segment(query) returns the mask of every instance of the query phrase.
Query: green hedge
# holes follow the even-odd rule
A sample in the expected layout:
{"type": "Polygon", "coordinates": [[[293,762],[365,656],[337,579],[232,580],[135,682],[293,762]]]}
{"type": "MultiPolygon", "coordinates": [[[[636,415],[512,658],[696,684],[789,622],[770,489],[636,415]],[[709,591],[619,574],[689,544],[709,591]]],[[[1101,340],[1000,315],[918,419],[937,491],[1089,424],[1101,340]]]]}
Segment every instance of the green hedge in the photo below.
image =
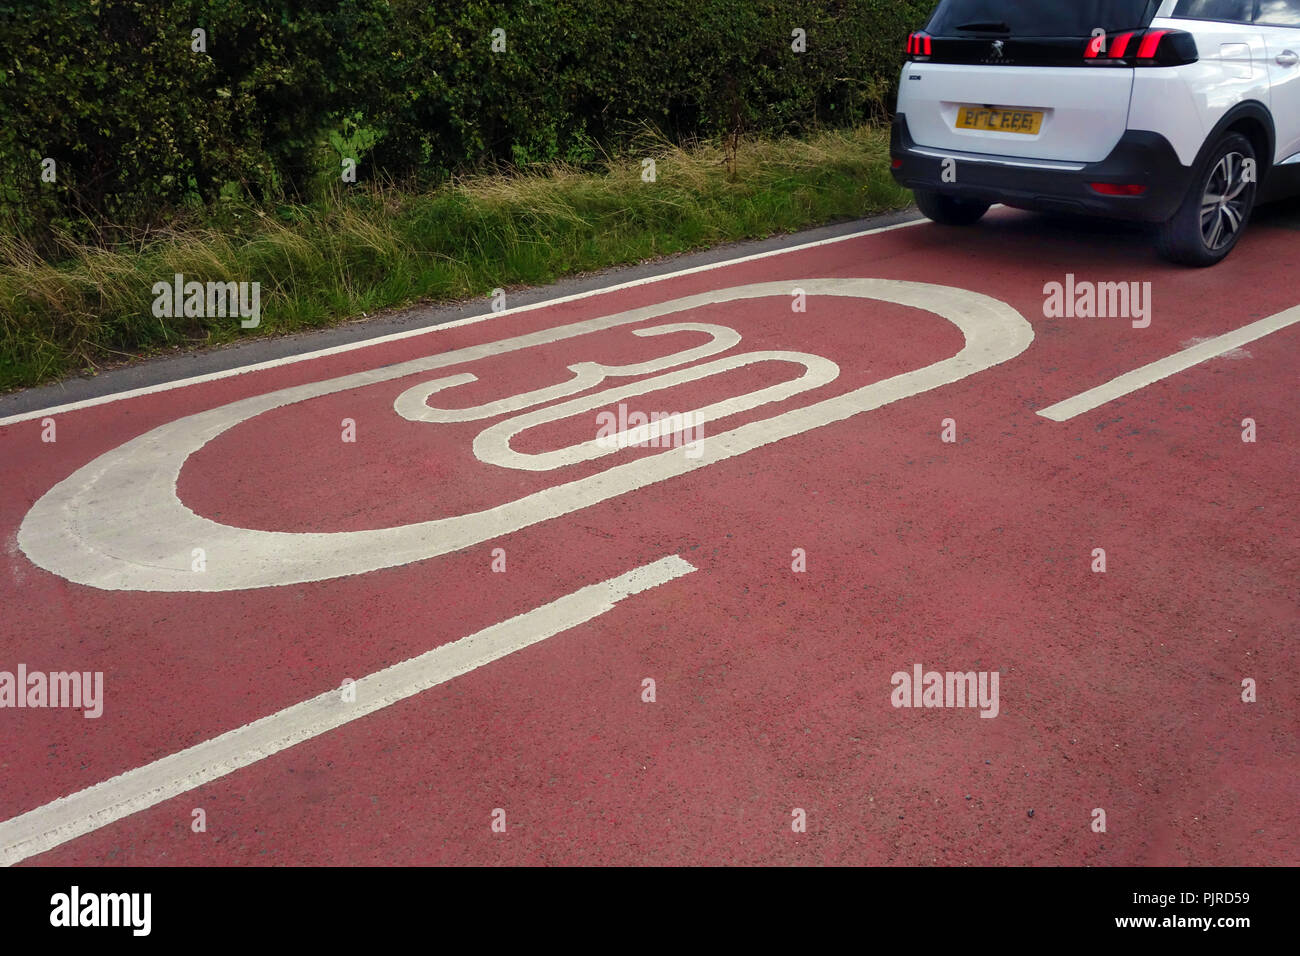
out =
{"type": "Polygon", "coordinates": [[[733,132],[795,132],[821,125],[847,125],[883,114],[890,107],[906,34],[924,21],[934,0],[362,0],[0,0],[0,218],[6,228],[30,235],[165,223],[178,208],[232,198],[310,197],[338,179],[343,155],[359,158],[358,176],[437,181],[458,170],[487,163],[591,162],[649,125],[676,140],[733,132]],[[42,159],[56,162],[57,182],[41,182],[42,159]],[[806,31],[807,52],[792,52],[792,30],[806,31]],[[206,52],[191,51],[194,28],[206,30],[206,52]],[[505,30],[505,52],[492,51],[492,30],[505,30]]]}

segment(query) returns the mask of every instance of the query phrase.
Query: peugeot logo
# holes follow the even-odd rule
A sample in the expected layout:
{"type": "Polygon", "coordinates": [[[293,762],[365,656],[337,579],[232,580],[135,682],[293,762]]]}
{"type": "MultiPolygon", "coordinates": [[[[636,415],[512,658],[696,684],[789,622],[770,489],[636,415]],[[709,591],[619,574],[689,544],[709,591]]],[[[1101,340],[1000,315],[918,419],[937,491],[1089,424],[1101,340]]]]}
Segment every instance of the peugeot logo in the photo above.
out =
{"type": "Polygon", "coordinates": [[[1001,40],[996,40],[992,42],[992,58],[997,59],[1001,59],[1003,56],[1004,42],[1001,40]]]}

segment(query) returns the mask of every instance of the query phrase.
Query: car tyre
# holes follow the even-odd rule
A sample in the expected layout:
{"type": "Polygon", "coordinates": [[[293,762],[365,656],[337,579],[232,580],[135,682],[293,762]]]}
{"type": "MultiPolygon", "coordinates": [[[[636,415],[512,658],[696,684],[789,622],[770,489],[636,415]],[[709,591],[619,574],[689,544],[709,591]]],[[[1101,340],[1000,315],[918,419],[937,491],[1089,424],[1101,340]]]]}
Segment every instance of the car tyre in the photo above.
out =
{"type": "Polygon", "coordinates": [[[1157,247],[1161,255],[1171,262],[1196,267],[1212,266],[1223,260],[1233,249],[1244,232],[1254,208],[1257,190],[1258,166],[1255,150],[1247,137],[1237,133],[1229,133],[1211,150],[1178,210],[1169,220],[1157,228],[1157,247]],[[1244,170],[1254,167],[1256,173],[1248,179],[1244,170]]]}
{"type": "Polygon", "coordinates": [[[979,221],[990,208],[989,203],[956,199],[931,190],[915,189],[914,193],[916,204],[925,216],[936,223],[953,226],[969,226],[979,221]]]}

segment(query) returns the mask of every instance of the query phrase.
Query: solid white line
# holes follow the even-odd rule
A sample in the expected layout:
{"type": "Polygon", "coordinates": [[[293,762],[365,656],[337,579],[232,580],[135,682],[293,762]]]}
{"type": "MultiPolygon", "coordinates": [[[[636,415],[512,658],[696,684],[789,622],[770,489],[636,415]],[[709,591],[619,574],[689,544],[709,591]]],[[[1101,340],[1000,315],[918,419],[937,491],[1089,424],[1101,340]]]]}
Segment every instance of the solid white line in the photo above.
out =
{"type": "Polygon", "coordinates": [[[755,254],[630,281],[583,292],[431,326],[380,336],[351,343],[134,389],[0,418],[0,427],[127,399],[343,353],[353,350],[460,327],[484,321],[676,278],[886,232],[920,224],[929,220],[920,219],[755,254]]]}
{"type": "Polygon", "coordinates": [[[697,569],[675,554],[581,589],[547,604],[355,681],[355,702],[343,702],[341,689],[332,690],[204,742],[35,809],[0,824],[0,865],[11,865],[221,777],[597,617],[626,597],[657,587],[697,569]]]}
{"type": "Polygon", "coordinates": [[[1039,415],[1058,422],[1067,420],[1139,389],[1300,321],[1300,305],[1191,347],[1119,376],[1097,387],[1038,411],[1039,415]]]}

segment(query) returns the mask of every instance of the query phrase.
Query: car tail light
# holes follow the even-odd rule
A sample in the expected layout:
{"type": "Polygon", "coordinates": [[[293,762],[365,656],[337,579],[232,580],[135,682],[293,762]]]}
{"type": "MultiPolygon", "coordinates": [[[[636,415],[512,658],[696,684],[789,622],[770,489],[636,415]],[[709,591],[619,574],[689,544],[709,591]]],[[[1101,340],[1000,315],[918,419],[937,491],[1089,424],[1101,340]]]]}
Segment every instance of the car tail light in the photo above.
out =
{"type": "Polygon", "coordinates": [[[932,39],[929,35],[922,33],[913,33],[909,35],[906,52],[910,55],[921,56],[928,56],[932,55],[932,39]]]}
{"type": "Polygon", "coordinates": [[[1139,184],[1089,183],[1090,188],[1102,195],[1119,196],[1139,196],[1145,194],[1148,190],[1148,186],[1139,184]]]}
{"type": "Polygon", "coordinates": [[[1137,52],[1138,59],[1154,59],[1160,42],[1170,31],[1162,30],[1155,30],[1144,33],[1137,52]]]}
{"type": "Polygon", "coordinates": [[[1136,33],[1130,31],[1117,36],[1112,43],[1108,53],[1111,58],[1123,58],[1125,55],[1136,33]]]}
{"type": "Polygon", "coordinates": [[[1110,37],[1100,36],[1089,39],[1084,52],[1084,59],[1095,65],[1134,66],[1139,67],[1184,65],[1198,61],[1199,55],[1193,36],[1185,31],[1177,30],[1156,29],[1143,31],[1129,31],[1110,37]]]}

